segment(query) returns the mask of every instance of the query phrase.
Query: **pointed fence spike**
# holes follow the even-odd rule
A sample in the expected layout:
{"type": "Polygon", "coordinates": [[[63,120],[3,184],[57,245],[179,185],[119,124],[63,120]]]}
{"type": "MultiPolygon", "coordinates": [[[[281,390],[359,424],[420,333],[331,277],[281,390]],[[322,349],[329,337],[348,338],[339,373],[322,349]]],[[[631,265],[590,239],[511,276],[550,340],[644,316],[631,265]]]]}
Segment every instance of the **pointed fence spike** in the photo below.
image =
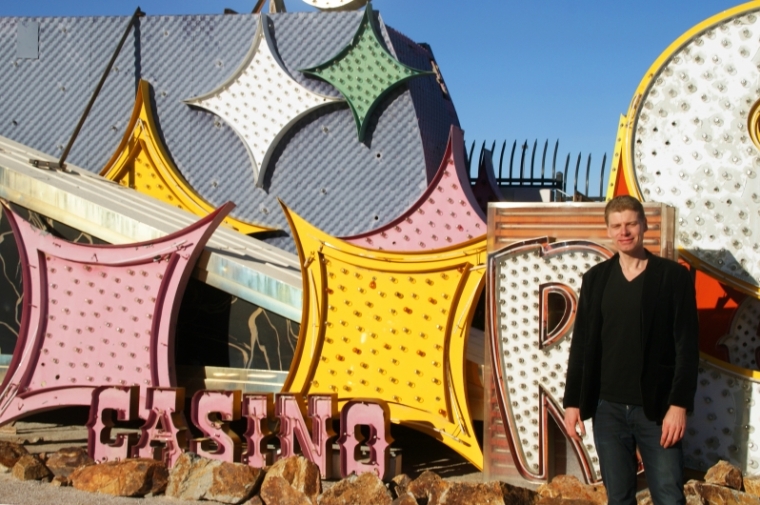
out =
{"type": "Polygon", "coordinates": [[[516,148],[516,139],[513,143],[513,144],[511,152],[510,161],[509,178],[512,179],[513,177],[513,167],[514,159],[516,148]]]}
{"type": "Polygon", "coordinates": [[[498,184],[501,185],[501,180],[503,177],[503,162],[506,145],[507,141],[505,140],[503,143],[501,150],[499,162],[499,171],[498,175],[499,179],[498,184]]]}
{"type": "Polygon", "coordinates": [[[586,171],[585,193],[585,197],[589,197],[589,191],[590,173],[591,163],[592,157],[591,152],[588,156],[586,171]]]}
{"type": "Polygon", "coordinates": [[[522,146],[522,151],[520,165],[520,184],[524,178],[525,162],[525,158],[527,149],[528,147],[527,140],[527,138],[522,146]]]}
{"type": "MultiPolygon", "coordinates": [[[[469,155],[467,163],[469,169],[471,174],[472,166],[472,158],[474,151],[476,141],[474,139],[469,150],[469,155]]],[[[466,150],[466,146],[465,144],[465,148],[466,150]]]]}
{"type": "Polygon", "coordinates": [[[479,171],[485,168],[483,164],[484,160],[485,150],[485,142],[484,140],[481,146],[479,157],[479,171]]]}
{"type": "Polygon", "coordinates": [[[558,152],[559,140],[557,139],[555,144],[552,163],[552,179],[556,179],[556,164],[558,152]]]}
{"type": "Polygon", "coordinates": [[[548,146],[548,138],[545,142],[545,143],[542,156],[541,169],[541,178],[544,179],[545,177],[545,165],[548,146]]]}
{"type": "MultiPolygon", "coordinates": [[[[563,172],[561,162],[558,168],[559,148],[559,139],[555,140],[552,153],[550,179],[547,173],[547,157],[549,153],[549,139],[545,139],[541,156],[541,172],[537,175],[536,158],[539,147],[538,139],[534,139],[532,147],[526,138],[520,145],[519,174],[516,174],[515,159],[517,148],[516,138],[509,153],[509,168],[505,168],[505,157],[507,153],[507,140],[502,141],[497,170],[495,160],[497,141],[493,140],[489,149],[485,140],[481,142],[477,171],[479,175],[481,170],[486,168],[486,156],[490,155],[493,163],[492,169],[498,185],[505,185],[539,187],[551,187],[559,190],[567,197],[567,191],[572,153],[567,154],[563,172]],[[528,154],[530,154],[530,171],[528,174],[528,154]]],[[[590,196],[591,178],[591,165],[593,161],[593,155],[588,153],[586,161],[585,185],[580,176],[581,164],[583,160],[583,153],[579,153],[576,162],[574,179],[572,186],[574,193],[581,194],[590,199],[603,201],[606,195],[605,190],[605,175],[607,171],[607,153],[603,154],[600,170],[599,195],[590,196]],[[585,193],[580,193],[578,188],[585,189],[585,193]]],[[[477,141],[473,140],[469,147],[464,146],[465,157],[471,179],[475,179],[472,175],[474,160],[474,154],[477,141]]]]}

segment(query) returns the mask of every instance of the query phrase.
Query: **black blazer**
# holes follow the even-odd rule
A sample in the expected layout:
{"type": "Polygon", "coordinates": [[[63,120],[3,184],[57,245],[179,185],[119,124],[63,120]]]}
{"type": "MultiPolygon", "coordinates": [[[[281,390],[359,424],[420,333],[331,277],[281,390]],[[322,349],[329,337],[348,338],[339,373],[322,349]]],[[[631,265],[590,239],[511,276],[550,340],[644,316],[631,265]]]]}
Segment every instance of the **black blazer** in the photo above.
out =
{"type": "MultiPolygon", "coordinates": [[[[676,262],[653,255],[647,251],[648,261],[642,295],[642,333],[643,367],[640,382],[645,414],[651,420],[661,422],[670,405],[681,406],[692,412],[696,390],[699,358],[698,339],[698,323],[694,282],[688,270],[676,262]]],[[[614,264],[620,260],[616,253],[612,258],[589,269],[583,277],[570,350],[563,407],[580,407],[581,418],[585,420],[593,416],[599,401],[601,374],[601,340],[602,318],[601,308],[603,293],[614,264]]]]}

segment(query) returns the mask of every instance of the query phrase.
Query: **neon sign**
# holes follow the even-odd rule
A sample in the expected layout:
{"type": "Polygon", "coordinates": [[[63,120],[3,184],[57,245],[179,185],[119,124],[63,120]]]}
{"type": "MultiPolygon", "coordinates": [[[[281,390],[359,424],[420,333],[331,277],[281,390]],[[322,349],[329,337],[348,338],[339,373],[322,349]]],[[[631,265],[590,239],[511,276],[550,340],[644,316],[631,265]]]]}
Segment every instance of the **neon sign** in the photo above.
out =
{"type": "MultiPolygon", "coordinates": [[[[139,391],[137,386],[107,386],[95,389],[88,425],[88,451],[95,461],[102,462],[137,457],[162,459],[169,467],[174,465],[183,451],[188,449],[207,458],[231,462],[237,461],[258,468],[267,465],[263,443],[271,437],[264,422],[272,411],[272,395],[262,394],[241,395],[241,391],[198,391],[192,398],[192,423],[204,433],[204,438],[188,440],[188,429],[183,412],[184,388],[148,388],[147,393],[147,417],[140,431],[140,438],[118,435],[113,441],[110,434],[114,424],[114,413],[121,422],[136,419],[139,391]],[[229,428],[229,421],[246,419],[246,452],[242,453],[240,437],[229,428]],[[216,450],[204,449],[209,440],[216,450]]],[[[383,401],[365,401],[357,399],[346,403],[340,411],[340,436],[337,440],[340,451],[340,470],[343,477],[355,473],[374,472],[381,478],[385,477],[391,441],[388,408],[383,401]],[[355,448],[363,442],[356,428],[361,425],[369,426],[370,434],[367,444],[371,455],[367,461],[356,460],[355,448]]],[[[280,459],[296,454],[296,440],[304,456],[317,465],[323,478],[328,477],[332,458],[332,445],[335,434],[331,429],[331,420],[337,416],[337,397],[333,395],[309,395],[307,414],[312,422],[311,434],[302,413],[300,397],[292,394],[279,394],[274,397],[274,413],[279,422],[280,459]]]]}

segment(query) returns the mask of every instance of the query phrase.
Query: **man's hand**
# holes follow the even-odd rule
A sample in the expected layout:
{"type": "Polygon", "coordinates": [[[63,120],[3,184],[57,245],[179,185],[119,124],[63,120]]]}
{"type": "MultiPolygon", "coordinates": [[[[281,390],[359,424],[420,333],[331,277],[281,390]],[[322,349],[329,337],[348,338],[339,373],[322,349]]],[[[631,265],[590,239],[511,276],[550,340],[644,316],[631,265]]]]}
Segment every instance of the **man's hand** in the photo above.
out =
{"type": "MultiPolygon", "coordinates": [[[[682,407],[671,405],[668,410],[663,420],[662,426],[661,447],[666,448],[671,447],[683,438],[685,432],[686,422],[686,409],[682,407]]],[[[565,424],[567,427],[567,415],[565,415],[565,424]]]]}
{"type": "Polygon", "coordinates": [[[584,420],[581,420],[579,408],[573,407],[569,407],[565,409],[564,418],[564,426],[567,434],[572,440],[580,441],[582,436],[586,435],[584,420]],[[575,427],[577,426],[580,433],[580,437],[575,427]]]}

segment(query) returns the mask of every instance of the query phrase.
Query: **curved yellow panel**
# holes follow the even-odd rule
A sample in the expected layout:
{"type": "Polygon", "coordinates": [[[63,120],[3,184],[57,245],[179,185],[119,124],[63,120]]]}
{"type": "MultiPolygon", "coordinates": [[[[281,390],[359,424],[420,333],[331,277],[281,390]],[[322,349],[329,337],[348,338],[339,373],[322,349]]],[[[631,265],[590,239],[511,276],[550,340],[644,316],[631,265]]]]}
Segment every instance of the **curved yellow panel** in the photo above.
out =
{"type": "Polygon", "coordinates": [[[700,351],[700,359],[728,372],[736,374],[755,381],[760,381],[760,371],[746,368],[732,364],[700,351]]]}
{"type": "Polygon", "coordinates": [[[474,433],[466,396],[465,358],[466,342],[473,311],[484,282],[486,251],[486,235],[454,247],[423,252],[401,253],[365,249],[340,240],[317,229],[283,205],[301,258],[304,283],[304,307],[298,345],[283,392],[304,394],[335,393],[341,403],[357,398],[380,399],[389,404],[392,422],[406,425],[439,439],[481,469],[483,456],[474,433]]]}
{"type": "Polygon", "coordinates": [[[627,190],[624,183],[621,184],[621,160],[623,157],[623,140],[626,136],[626,132],[629,126],[626,116],[620,115],[618,131],[614,148],[610,174],[605,199],[607,202],[619,194],[624,194],[627,190]]]}
{"type": "MultiPolygon", "coordinates": [[[[149,82],[141,80],[139,84],[132,115],[124,136],[114,154],[100,173],[103,177],[133,189],[201,217],[211,213],[215,208],[201,198],[183,178],[172,162],[160,138],[152,113],[149,97],[149,82]]],[[[259,232],[272,231],[273,228],[252,224],[228,217],[224,220],[223,224],[246,235],[259,232]]]]}

